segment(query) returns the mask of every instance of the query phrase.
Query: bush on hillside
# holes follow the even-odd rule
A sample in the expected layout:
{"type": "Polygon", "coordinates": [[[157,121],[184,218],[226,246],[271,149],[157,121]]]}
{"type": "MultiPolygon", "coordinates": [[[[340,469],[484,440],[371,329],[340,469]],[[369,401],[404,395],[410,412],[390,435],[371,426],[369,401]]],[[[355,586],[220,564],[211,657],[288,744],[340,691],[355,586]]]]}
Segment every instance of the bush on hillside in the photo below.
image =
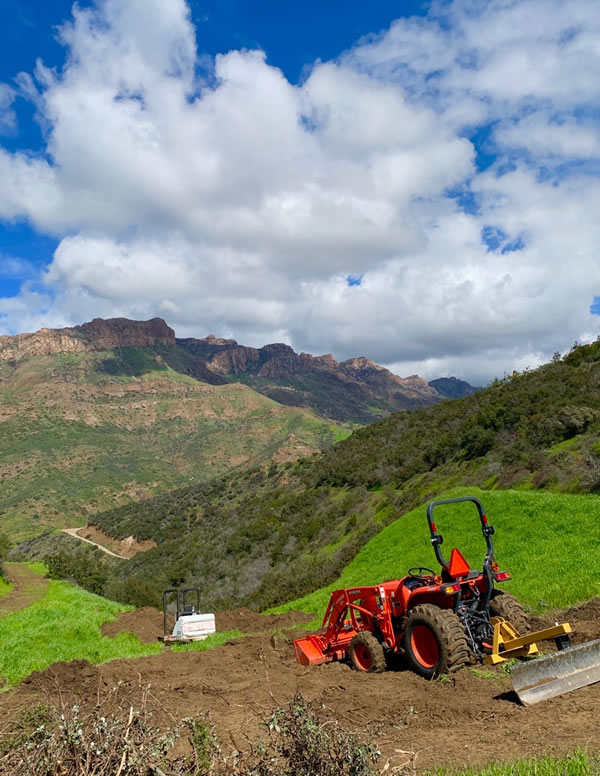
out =
{"type": "Polygon", "coordinates": [[[3,566],[3,562],[6,558],[11,548],[11,542],[5,534],[0,533],[0,576],[3,577],[5,576],[5,571],[3,566]]]}
{"type": "Polygon", "coordinates": [[[112,580],[105,585],[103,592],[104,596],[112,600],[131,605],[137,608],[149,607],[160,608],[162,605],[162,592],[155,583],[147,579],[134,577],[128,577],[123,580],[112,580]]]}
{"type": "Polygon", "coordinates": [[[56,553],[45,557],[44,562],[48,570],[48,576],[53,579],[60,579],[73,582],[93,593],[101,595],[108,577],[107,571],[102,565],[90,563],[87,557],[80,555],[75,555],[61,550],[56,553]]]}

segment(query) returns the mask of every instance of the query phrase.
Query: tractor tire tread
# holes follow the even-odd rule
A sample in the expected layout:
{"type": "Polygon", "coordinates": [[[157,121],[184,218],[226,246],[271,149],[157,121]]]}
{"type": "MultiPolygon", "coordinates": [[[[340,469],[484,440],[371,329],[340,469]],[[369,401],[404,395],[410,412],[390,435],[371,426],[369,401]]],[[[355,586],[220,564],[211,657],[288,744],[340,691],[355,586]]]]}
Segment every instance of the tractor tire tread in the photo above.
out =
{"type": "Polygon", "coordinates": [[[435,671],[434,675],[455,673],[472,662],[472,657],[463,625],[455,612],[449,609],[443,609],[433,604],[416,605],[409,613],[408,619],[418,618],[426,624],[432,624],[437,631],[441,642],[442,650],[441,660],[439,666],[435,671]]]}
{"type": "Polygon", "coordinates": [[[350,643],[348,652],[351,662],[357,670],[362,670],[357,665],[354,660],[353,654],[355,645],[361,644],[368,649],[371,655],[372,663],[368,673],[381,673],[385,671],[387,667],[387,663],[382,645],[370,631],[360,631],[355,635],[350,643]]]}
{"type": "Polygon", "coordinates": [[[523,606],[514,596],[503,591],[494,591],[497,593],[491,598],[489,606],[490,612],[490,616],[497,616],[503,618],[516,628],[519,634],[523,635],[531,631],[531,626],[528,615],[523,606]]]}

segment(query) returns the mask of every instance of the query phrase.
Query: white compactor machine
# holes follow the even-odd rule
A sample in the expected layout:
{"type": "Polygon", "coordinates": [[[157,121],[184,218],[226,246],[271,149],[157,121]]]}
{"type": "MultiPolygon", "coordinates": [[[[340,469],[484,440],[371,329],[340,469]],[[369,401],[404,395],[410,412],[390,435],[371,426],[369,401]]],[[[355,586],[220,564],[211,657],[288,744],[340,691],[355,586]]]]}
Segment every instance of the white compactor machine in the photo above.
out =
{"type": "Polygon", "coordinates": [[[191,588],[171,589],[163,591],[163,636],[158,638],[166,644],[185,643],[202,640],[216,632],[214,613],[200,613],[200,588],[191,588]],[[170,596],[175,596],[176,608],[175,622],[172,632],[168,633],[167,611],[170,596]],[[188,602],[191,598],[193,603],[188,602]]]}

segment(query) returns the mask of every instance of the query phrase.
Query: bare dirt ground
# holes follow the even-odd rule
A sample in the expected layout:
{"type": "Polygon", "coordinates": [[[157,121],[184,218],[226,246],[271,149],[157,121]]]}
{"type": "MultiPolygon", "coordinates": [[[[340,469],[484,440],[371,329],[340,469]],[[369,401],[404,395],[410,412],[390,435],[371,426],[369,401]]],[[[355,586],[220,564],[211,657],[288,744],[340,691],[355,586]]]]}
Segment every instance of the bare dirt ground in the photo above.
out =
{"type": "Polygon", "coordinates": [[[13,589],[0,599],[0,616],[8,614],[26,608],[44,595],[48,586],[48,580],[30,569],[24,564],[6,563],[5,568],[8,579],[13,585],[13,589]]]}
{"type": "Polygon", "coordinates": [[[130,559],[140,552],[145,552],[156,547],[156,542],[152,540],[140,541],[134,537],[130,536],[124,539],[116,539],[110,536],[97,526],[89,523],[86,527],[79,529],[77,538],[87,539],[105,551],[109,551],[121,558],[130,559]]]}
{"type": "MultiPolygon", "coordinates": [[[[150,684],[149,698],[155,709],[155,720],[161,724],[198,713],[208,713],[214,722],[223,748],[243,750],[266,735],[262,723],[275,707],[288,703],[298,691],[320,708],[325,718],[336,718],[347,728],[377,741],[382,752],[381,767],[390,769],[405,764],[421,769],[452,763],[463,765],[512,760],[535,754],[564,754],[576,747],[600,749],[600,683],[529,708],[521,707],[510,690],[510,678],[497,669],[492,677],[466,669],[449,681],[427,681],[404,669],[380,674],[361,674],[340,663],[308,668],[295,663],[292,639],[300,630],[288,637],[267,634],[237,639],[205,652],[165,653],[141,659],[117,660],[94,667],[83,661],[59,663],[28,678],[17,690],[0,696],[0,730],[17,709],[60,694],[67,701],[92,709],[100,697],[109,695],[120,682],[120,691],[135,695],[150,684]]],[[[586,639],[600,637],[600,599],[569,612],[574,629],[581,623],[586,639]]]]}
{"type": "MultiPolygon", "coordinates": [[[[113,621],[103,624],[100,631],[103,636],[113,637],[122,632],[134,633],[142,641],[148,643],[157,641],[158,637],[163,635],[164,624],[162,612],[152,607],[144,607],[137,610],[122,613],[113,621]]],[[[173,616],[167,615],[167,627],[170,633],[174,623],[173,616]]]]}

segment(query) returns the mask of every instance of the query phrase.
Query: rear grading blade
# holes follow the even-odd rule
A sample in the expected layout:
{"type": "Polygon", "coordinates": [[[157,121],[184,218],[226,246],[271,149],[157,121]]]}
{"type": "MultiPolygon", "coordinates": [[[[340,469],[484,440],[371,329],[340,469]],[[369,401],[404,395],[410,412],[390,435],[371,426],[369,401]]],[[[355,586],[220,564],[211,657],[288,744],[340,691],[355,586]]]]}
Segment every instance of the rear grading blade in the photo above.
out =
{"type": "Polygon", "coordinates": [[[600,681],[600,639],[599,639],[520,664],[512,669],[511,676],[513,688],[522,703],[527,706],[552,698],[579,688],[600,681]]]}

